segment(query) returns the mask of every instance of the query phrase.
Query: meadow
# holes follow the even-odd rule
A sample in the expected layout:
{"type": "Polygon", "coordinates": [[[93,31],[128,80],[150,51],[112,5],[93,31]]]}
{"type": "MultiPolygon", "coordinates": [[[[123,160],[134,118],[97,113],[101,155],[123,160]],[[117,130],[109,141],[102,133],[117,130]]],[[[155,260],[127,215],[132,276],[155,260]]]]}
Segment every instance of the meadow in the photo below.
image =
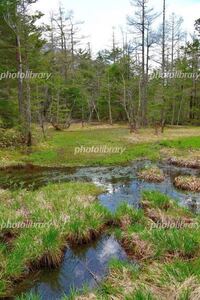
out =
{"type": "MultiPolygon", "coordinates": [[[[176,299],[180,300],[193,299],[199,299],[200,272],[198,267],[200,250],[199,225],[200,219],[198,214],[192,213],[189,209],[179,206],[176,201],[161,193],[151,191],[143,191],[140,208],[136,209],[128,204],[123,204],[119,206],[116,212],[112,213],[99,203],[97,196],[106,191],[92,183],[80,182],[65,182],[67,183],[48,184],[35,190],[30,190],[25,188],[6,190],[0,189],[1,206],[0,217],[1,222],[0,239],[0,297],[13,296],[13,291],[18,283],[23,281],[29,273],[44,268],[56,268],[61,264],[65,251],[72,245],[83,245],[98,238],[103,233],[113,234],[125,250],[130,259],[129,263],[116,260],[112,260],[109,265],[109,272],[106,278],[99,284],[98,288],[92,291],[72,292],[70,296],[64,296],[63,299],[145,299],[176,299]],[[169,224],[181,225],[170,227],[169,224]]],[[[60,167],[68,166],[72,167],[91,166],[127,165],[135,160],[147,159],[152,161],[167,160],[173,157],[177,162],[199,161],[200,153],[200,133],[199,128],[182,127],[174,128],[167,128],[163,135],[155,135],[152,129],[143,129],[137,134],[130,134],[126,127],[117,125],[112,128],[106,126],[94,128],[72,128],[68,131],[59,132],[48,129],[46,138],[44,140],[36,127],[34,145],[28,150],[24,147],[18,147],[1,148],[0,152],[1,162],[1,168],[11,168],[15,165],[15,170],[28,164],[37,166],[60,167]],[[75,154],[75,147],[105,146],[110,147],[125,147],[124,154],[86,153],[75,154]]],[[[15,298],[19,300],[33,300],[40,299],[39,295],[27,293],[15,298]]]]}

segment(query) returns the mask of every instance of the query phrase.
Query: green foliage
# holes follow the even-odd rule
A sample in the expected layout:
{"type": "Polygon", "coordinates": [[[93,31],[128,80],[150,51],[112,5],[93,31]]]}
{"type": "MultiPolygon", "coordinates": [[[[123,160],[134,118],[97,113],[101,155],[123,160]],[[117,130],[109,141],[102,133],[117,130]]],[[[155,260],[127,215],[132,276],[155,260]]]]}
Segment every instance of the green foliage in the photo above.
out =
{"type": "Polygon", "coordinates": [[[200,139],[197,135],[197,137],[188,137],[179,139],[174,141],[170,141],[170,140],[160,142],[160,145],[163,146],[172,148],[183,149],[200,149],[200,139]]]}
{"type": "Polygon", "coordinates": [[[11,129],[6,129],[8,130],[2,129],[0,127],[0,146],[1,148],[14,147],[20,146],[22,144],[22,140],[21,135],[18,129],[15,128],[11,129]]]}
{"type": "Polygon", "coordinates": [[[200,248],[200,245],[197,231],[193,229],[184,229],[180,231],[179,229],[170,229],[166,231],[167,230],[161,229],[155,229],[151,231],[151,235],[150,239],[155,246],[156,244],[157,252],[158,250],[157,255],[163,255],[163,253],[167,253],[175,255],[179,255],[181,257],[187,257],[189,258],[195,256],[195,255],[200,248]]]}
{"type": "Polygon", "coordinates": [[[156,191],[144,191],[143,194],[142,198],[150,202],[151,207],[163,209],[167,209],[173,205],[171,199],[166,195],[156,191]]]}
{"type": "Polygon", "coordinates": [[[153,300],[157,299],[151,294],[153,293],[143,290],[145,291],[141,290],[136,290],[138,291],[134,292],[134,294],[125,297],[125,300],[153,300]]]}
{"type": "Polygon", "coordinates": [[[117,210],[114,215],[114,219],[116,223],[119,223],[121,219],[125,216],[130,219],[131,224],[138,224],[136,225],[143,224],[145,221],[144,214],[143,210],[137,209],[137,210],[135,209],[131,206],[126,203],[122,203],[117,209],[117,210]]]}
{"type": "Polygon", "coordinates": [[[36,296],[38,295],[31,293],[29,294],[24,294],[21,296],[16,297],[16,300],[41,300],[40,296],[36,296]]]}
{"type": "MultiPolygon", "coordinates": [[[[0,259],[1,278],[0,293],[3,295],[11,280],[20,278],[26,271],[28,266],[32,263],[39,266],[50,265],[57,266],[60,262],[63,254],[62,250],[68,240],[77,243],[83,240],[89,241],[93,238],[95,234],[98,235],[104,225],[109,221],[111,217],[107,210],[95,201],[95,197],[101,190],[92,184],[78,183],[70,183],[53,185],[49,185],[37,191],[31,191],[19,190],[11,192],[7,191],[1,196],[1,218],[2,222],[13,224],[22,224],[24,225],[8,229],[12,238],[12,249],[8,251],[5,243],[0,244],[0,259]],[[29,214],[29,222],[30,226],[27,226],[27,219],[24,213],[25,209],[29,214]],[[12,203],[7,200],[12,198],[12,203]]],[[[0,230],[3,235],[5,230],[0,230]]]]}

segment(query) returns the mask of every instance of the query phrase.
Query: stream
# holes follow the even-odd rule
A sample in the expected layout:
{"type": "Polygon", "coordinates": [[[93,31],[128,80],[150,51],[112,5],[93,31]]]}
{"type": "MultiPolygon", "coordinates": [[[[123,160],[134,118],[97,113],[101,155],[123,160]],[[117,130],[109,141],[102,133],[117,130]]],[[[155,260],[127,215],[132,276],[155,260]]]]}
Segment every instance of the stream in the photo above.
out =
{"type": "MultiPolygon", "coordinates": [[[[184,192],[176,189],[173,184],[174,178],[179,175],[193,175],[200,176],[200,170],[176,167],[162,162],[156,164],[165,173],[165,180],[161,183],[152,183],[146,182],[137,178],[137,172],[147,166],[156,165],[146,159],[141,161],[137,161],[127,166],[92,167],[72,168],[22,168],[18,170],[10,168],[4,170],[0,170],[0,188],[7,188],[14,189],[19,188],[36,189],[50,183],[58,183],[72,181],[77,181],[92,182],[97,185],[105,188],[106,192],[102,194],[98,197],[100,203],[113,213],[121,203],[125,202],[138,208],[142,191],[147,190],[157,190],[170,196],[181,205],[186,206],[196,212],[200,210],[200,195],[196,193],[184,192]]],[[[38,272],[32,274],[20,284],[16,288],[13,296],[19,295],[25,292],[31,292],[36,293],[40,296],[42,300],[50,299],[54,300],[61,299],[64,294],[69,296],[73,289],[80,290],[86,285],[90,289],[96,287],[101,280],[105,277],[108,271],[108,267],[110,259],[128,260],[125,252],[116,239],[111,235],[102,235],[99,239],[87,245],[74,248],[67,249],[62,263],[60,267],[54,270],[44,269],[38,272]]]]}

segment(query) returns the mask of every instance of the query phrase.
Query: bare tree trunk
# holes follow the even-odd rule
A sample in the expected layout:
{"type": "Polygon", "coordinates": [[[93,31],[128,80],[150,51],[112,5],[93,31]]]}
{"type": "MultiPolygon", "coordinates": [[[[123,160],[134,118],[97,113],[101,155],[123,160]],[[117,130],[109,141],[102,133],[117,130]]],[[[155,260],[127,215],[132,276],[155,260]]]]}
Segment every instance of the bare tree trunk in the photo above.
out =
{"type": "MultiPolygon", "coordinates": [[[[31,113],[31,96],[30,83],[30,79],[28,76],[25,81],[26,83],[26,100],[24,104],[25,108],[24,114],[25,122],[24,132],[26,141],[26,145],[29,147],[32,146],[32,137],[31,124],[32,120],[31,113]]],[[[25,55],[24,62],[26,73],[27,74],[31,73],[30,72],[29,65],[29,54],[28,52],[29,46],[28,42],[29,44],[28,37],[29,39],[29,34],[27,31],[26,25],[23,29],[24,45],[24,53],[25,55]]],[[[25,19],[26,10],[25,6],[25,2],[23,1],[22,3],[23,19],[25,19]]]]}
{"type": "Polygon", "coordinates": [[[172,114],[171,125],[174,125],[175,114],[176,104],[175,98],[173,96],[172,110],[172,114]]]}
{"type": "Polygon", "coordinates": [[[126,94],[127,94],[126,89],[126,84],[125,79],[123,74],[122,73],[123,87],[123,105],[127,118],[129,125],[131,122],[130,115],[128,110],[127,107],[127,101],[126,97],[127,99],[126,94]]]}
{"type": "Polygon", "coordinates": [[[179,125],[181,112],[182,108],[183,101],[184,97],[183,92],[183,87],[182,85],[181,90],[182,90],[181,97],[180,105],[178,115],[177,121],[177,125],[179,125]]]}
{"type": "Polygon", "coordinates": [[[110,78],[108,73],[108,105],[109,115],[109,119],[110,125],[113,125],[112,113],[111,104],[111,99],[110,84],[110,78]]]}
{"type": "Polygon", "coordinates": [[[142,123],[145,127],[147,124],[147,107],[146,90],[146,86],[145,69],[145,0],[143,0],[142,5],[142,72],[141,89],[141,108],[142,110],[141,115],[142,123]]]}
{"type": "MultiPolygon", "coordinates": [[[[164,75],[165,71],[165,37],[166,33],[165,35],[166,29],[166,0],[163,0],[163,18],[162,33],[162,72],[164,75]]],[[[163,83],[164,85],[164,81],[163,79],[163,83]]]]}
{"type": "MultiPolygon", "coordinates": [[[[46,139],[45,126],[45,106],[40,103],[39,98],[38,84],[36,87],[37,93],[37,97],[39,104],[39,117],[40,127],[41,127],[44,139],[46,139]]],[[[48,98],[48,86],[46,86],[45,89],[45,99],[49,99],[48,98]]],[[[48,100],[44,100],[46,101],[48,100]]]]}
{"type": "Polygon", "coordinates": [[[58,91],[57,94],[57,99],[56,114],[56,123],[59,124],[59,118],[60,104],[60,91],[58,91]]]}
{"type": "Polygon", "coordinates": [[[83,129],[84,125],[84,109],[83,104],[82,102],[81,109],[81,115],[82,121],[81,119],[82,127],[83,129]]]}
{"type": "MultiPolygon", "coordinates": [[[[162,30],[163,28],[162,39],[162,72],[164,75],[165,71],[165,46],[166,28],[166,0],[163,0],[163,23],[162,30]]],[[[165,115],[165,97],[164,92],[165,80],[163,75],[163,97],[162,95],[163,101],[163,107],[161,113],[161,132],[164,133],[165,121],[166,116],[165,115]]]]}
{"type": "Polygon", "coordinates": [[[113,50],[112,48],[113,56],[113,61],[115,65],[116,62],[116,58],[117,60],[116,53],[116,49],[115,34],[115,30],[113,26],[113,32],[112,39],[113,47],[112,45],[113,50]]]}
{"type": "Polygon", "coordinates": [[[23,104],[23,80],[22,76],[23,70],[22,62],[21,47],[20,37],[18,33],[17,34],[16,38],[17,46],[17,52],[18,70],[19,74],[18,83],[18,101],[19,111],[21,118],[23,115],[23,109],[24,111],[23,104]]]}
{"type": "Polygon", "coordinates": [[[98,122],[100,122],[100,118],[99,113],[96,107],[96,105],[93,101],[94,109],[94,110],[96,113],[97,118],[98,122]]]}
{"type": "MultiPolygon", "coordinates": [[[[32,144],[32,140],[31,123],[31,105],[30,88],[30,83],[29,79],[26,79],[26,127],[27,125],[26,130],[26,140],[27,146],[31,146],[32,144]]],[[[27,70],[28,71],[29,71],[28,67],[27,70]]]]}
{"type": "Polygon", "coordinates": [[[175,40],[174,42],[175,36],[174,37],[175,33],[175,17],[173,12],[172,17],[172,31],[171,35],[172,33],[171,40],[172,38],[171,43],[171,72],[173,72],[174,64],[174,44],[175,40]]]}
{"type": "MultiPolygon", "coordinates": [[[[147,44],[147,54],[146,69],[146,77],[148,81],[149,69],[149,58],[150,46],[147,44]]],[[[147,38],[147,42],[148,44],[148,36],[147,38]]]]}

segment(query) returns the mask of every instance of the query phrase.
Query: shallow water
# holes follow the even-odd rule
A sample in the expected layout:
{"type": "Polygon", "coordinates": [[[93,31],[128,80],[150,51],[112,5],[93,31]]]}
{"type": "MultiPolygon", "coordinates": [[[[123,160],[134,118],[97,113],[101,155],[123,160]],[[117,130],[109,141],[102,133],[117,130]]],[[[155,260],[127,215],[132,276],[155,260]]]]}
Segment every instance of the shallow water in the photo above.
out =
{"type": "Polygon", "coordinates": [[[111,210],[113,213],[122,202],[128,203],[133,206],[137,208],[140,202],[141,194],[144,190],[156,190],[161,192],[170,196],[177,201],[181,205],[188,206],[194,210],[198,210],[200,205],[200,196],[198,193],[194,193],[186,192],[176,189],[173,183],[175,177],[181,175],[200,175],[199,170],[195,170],[183,168],[179,168],[169,165],[162,164],[158,164],[159,168],[162,169],[165,175],[165,180],[160,183],[152,183],[141,180],[136,177],[137,171],[144,167],[144,164],[151,164],[148,162],[144,162],[142,166],[141,163],[136,169],[135,177],[124,182],[120,180],[119,182],[115,183],[110,183],[107,187],[108,192],[99,196],[101,203],[110,210],[111,210]],[[195,209],[194,204],[197,204],[195,209]]]}
{"type": "Polygon", "coordinates": [[[125,251],[123,249],[113,236],[104,235],[97,241],[87,245],[69,249],[66,252],[61,267],[53,270],[49,270],[45,269],[28,277],[23,283],[16,288],[14,296],[20,295],[21,293],[29,291],[40,296],[42,300],[51,300],[61,299],[64,294],[69,295],[73,288],[75,288],[80,291],[85,285],[90,289],[95,288],[98,284],[105,276],[107,274],[109,262],[113,259],[118,259],[122,261],[128,261],[125,251]]]}
{"type": "MultiPolygon", "coordinates": [[[[64,168],[37,168],[31,170],[28,168],[17,170],[9,169],[0,172],[0,187],[5,188],[15,188],[24,187],[28,189],[36,189],[49,183],[76,181],[92,182],[99,186],[103,186],[107,191],[98,197],[99,201],[108,209],[113,213],[121,203],[125,202],[137,208],[140,202],[141,194],[142,190],[156,190],[169,195],[182,205],[188,206],[194,211],[198,211],[200,206],[200,194],[182,192],[174,187],[173,182],[175,177],[179,175],[195,175],[200,176],[200,170],[181,168],[166,164],[158,163],[157,166],[162,169],[165,175],[165,181],[161,183],[150,183],[137,179],[137,172],[147,166],[154,165],[150,161],[144,160],[133,163],[128,166],[102,167],[64,168]]],[[[101,281],[107,273],[109,261],[113,258],[117,258],[121,260],[127,260],[125,252],[116,240],[111,236],[104,235],[95,242],[84,246],[68,249],[65,254],[63,262],[59,268],[53,270],[45,269],[37,273],[32,274],[15,289],[14,294],[19,295],[23,292],[31,292],[39,294],[42,299],[61,299],[63,294],[69,295],[72,288],[80,290],[86,285],[91,289],[97,285],[97,281],[101,281]]]]}
{"type": "Polygon", "coordinates": [[[122,202],[125,202],[138,207],[140,199],[141,193],[144,190],[157,190],[170,196],[176,200],[181,204],[187,206],[196,203],[196,209],[199,210],[200,202],[200,194],[180,191],[176,189],[173,184],[174,178],[179,175],[195,175],[200,176],[200,170],[181,168],[166,164],[158,163],[157,166],[162,169],[165,175],[165,181],[161,183],[151,183],[140,180],[137,177],[137,172],[145,167],[155,164],[147,160],[143,160],[132,163],[128,166],[93,167],[73,168],[38,168],[30,170],[28,169],[13,170],[11,169],[0,171],[0,187],[5,188],[13,188],[24,187],[28,189],[36,189],[50,183],[57,183],[73,181],[77,181],[92,182],[99,186],[102,186],[106,188],[106,193],[99,196],[100,202],[111,211],[115,211],[122,202]]]}

